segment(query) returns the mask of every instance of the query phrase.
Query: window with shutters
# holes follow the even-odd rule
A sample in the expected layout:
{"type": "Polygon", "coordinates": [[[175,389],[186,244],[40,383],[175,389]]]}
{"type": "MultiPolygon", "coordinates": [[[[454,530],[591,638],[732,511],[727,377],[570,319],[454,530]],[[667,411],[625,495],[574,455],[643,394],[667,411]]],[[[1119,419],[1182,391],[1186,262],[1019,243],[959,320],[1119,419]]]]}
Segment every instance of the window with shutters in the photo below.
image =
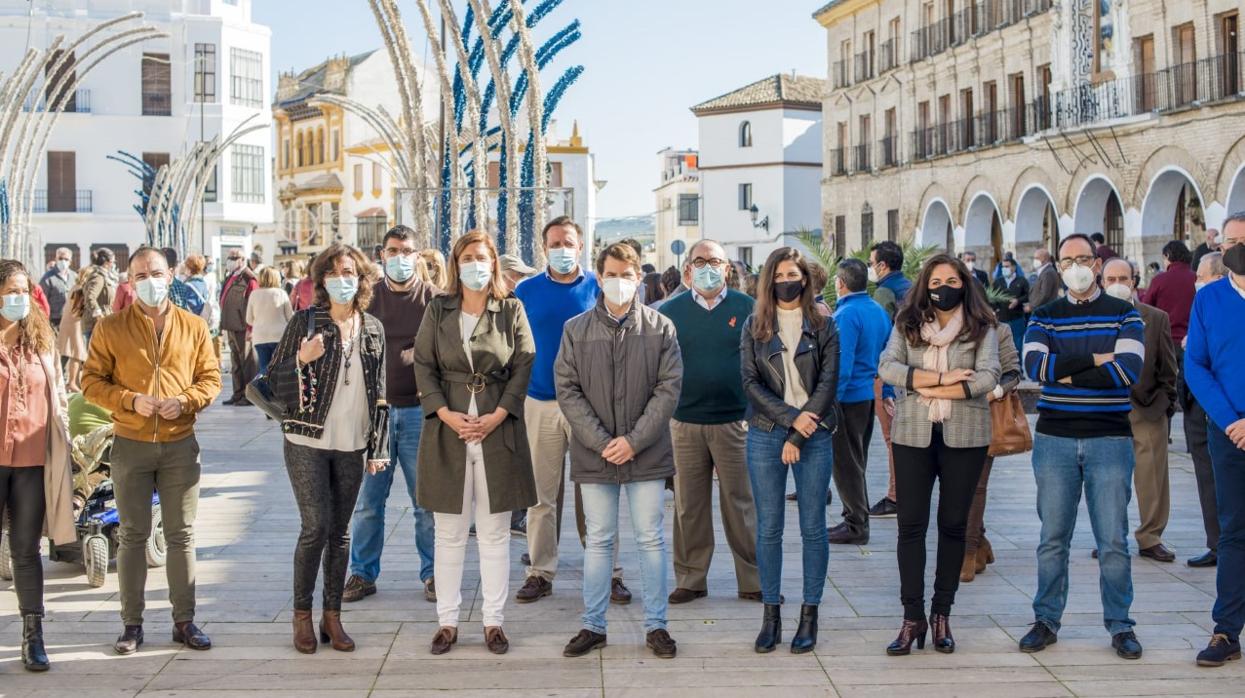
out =
{"type": "Polygon", "coordinates": [[[837,215],[834,219],[834,238],[833,245],[836,257],[843,258],[846,254],[846,240],[847,224],[845,215],[837,215]]]}
{"type": "Polygon", "coordinates": [[[887,240],[894,242],[898,242],[899,222],[899,209],[891,209],[887,211],[887,240]]]}
{"type": "Polygon", "coordinates": [[[696,226],[699,222],[699,196],[695,194],[680,194],[678,198],[678,218],[680,226],[696,226]]]}
{"type": "Polygon", "coordinates": [[[739,210],[750,210],[753,204],[753,191],[751,183],[742,183],[738,185],[739,203],[739,210]]]}
{"type": "Polygon", "coordinates": [[[207,203],[213,203],[219,201],[218,184],[218,165],[214,165],[206,183],[204,190],[203,201],[207,203]]]}
{"type": "MultiPolygon", "coordinates": [[[[47,189],[43,209],[49,212],[73,212],[77,211],[76,200],[76,153],[72,151],[47,151],[47,189]]],[[[36,202],[36,211],[40,207],[36,202]]]]}
{"type": "Polygon", "coordinates": [[[866,203],[862,208],[860,221],[861,233],[861,249],[869,248],[873,242],[873,214],[871,206],[866,203]]]}
{"type": "Polygon", "coordinates": [[[170,164],[170,155],[167,153],[147,152],[143,152],[141,157],[143,162],[147,165],[149,169],[144,175],[143,190],[145,195],[149,195],[154,185],[155,179],[159,176],[159,172],[161,168],[170,164]]]}
{"type": "Polygon", "coordinates": [[[353,193],[356,198],[361,198],[365,189],[363,178],[364,174],[363,164],[355,164],[353,167],[353,193]]]}
{"type": "Polygon", "coordinates": [[[194,101],[198,103],[215,103],[217,99],[217,58],[216,45],[209,43],[196,43],[194,47],[195,54],[194,95],[194,101]]]}
{"type": "Polygon", "coordinates": [[[381,164],[373,161],[372,166],[372,192],[374,196],[380,196],[383,191],[383,173],[381,164]]]}
{"type": "Polygon", "coordinates": [[[171,67],[169,53],[143,53],[141,65],[142,114],[156,116],[170,116],[172,112],[171,83],[171,67]]]}

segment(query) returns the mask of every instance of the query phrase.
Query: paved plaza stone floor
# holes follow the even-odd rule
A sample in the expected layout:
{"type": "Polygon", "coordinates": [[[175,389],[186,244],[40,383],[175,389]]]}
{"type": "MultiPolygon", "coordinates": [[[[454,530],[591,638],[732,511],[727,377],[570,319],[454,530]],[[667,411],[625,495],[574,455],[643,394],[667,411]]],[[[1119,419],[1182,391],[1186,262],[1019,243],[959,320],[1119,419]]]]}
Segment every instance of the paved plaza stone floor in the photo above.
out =
{"type": "MultiPolygon", "coordinates": [[[[279,431],[255,409],[216,406],[202,417],[199,434],[204,464],[197,536],[199,554],[197,619],[215,642],[210,652],[183,650],[171,643],[164,571],[150,571],[145,646],[136,656],[116,657],[110,647],[121,626],[115,572],[103,588],[92,589],[75,566],[47,562],[47,635],[54,667],[48,675],[27,674],[20,665],[20,623],[10,582],[0,582],[0,696],[197,696],[263,693],[297,696],[421,696],[425,695],[568,696],[950,696],[1245,695],[1245,661],[1217,669],[1198,668],[1192,658],[1208,639],[1215,571],[1189,569],[1183,559],[1202,552],[1204,541],[1192,470],[1177,421],[1171,466],[1172,518],[1165,538],[1180,554],[1176,564],[1134,558],[1135,615],[1145,658],[1132,662],[1117,659],[1101,624],[1092,537],[1083,508],[1072,553],[1069,605],[1059,643],[1039,655],[1020,654],[1015,644],[1030,623],[1038,523],[1034,509],[1035,489],[1027,455],[1002,459],[995,465],[986,520],[998,561],[973,583],[962,585],[952,619],[959,650],[951,656],[925,649],[905,658],[888,658],[883,650],[900,624],[894,519],[875,521],[869,546],[833,546],[818,647],[814,653],[756,655],[752,649],[761,606],[736,599],[732,567],[720,526],[708,598],[669,609],[670,630],[680,650],[676,660],[657,660],[643,646],[639,577],[629,530],[624,534],[622,561],[636,600],[628,607],[610,607],[609,647],[577,660],[561,657],[562,646],[579,628],[582,553],[569,515],[561,545],[562,565],[551,596],[529,606],[508,602],[506,624],[512,647],[507,656],[490,655],[483,644],[475,543],[469,549],[460,642],[448,656],[430,656],[427,646],[436,628],[434,605],[422,600],[406,488],[395,485],[387,519],[388,536],[378,594],[345,607],[343,623],[359,644],[356,652],[300,655],[290,646],[291,558],[299,520],[281,460],[279,431]]],[[[794,503],[788,504],[783,589],[790,603],[783,609],[788,641],[799,609],[800,560],[794,503]]],[[[875,439],[868,476],[873,499],[886,485],[885,453],[875,439]]],[[[524,538],[512,542],[511,594],[522,584],[524,538]]],[[[667,500],[666,525],[668,542],[673,505],[667,500]]]]}

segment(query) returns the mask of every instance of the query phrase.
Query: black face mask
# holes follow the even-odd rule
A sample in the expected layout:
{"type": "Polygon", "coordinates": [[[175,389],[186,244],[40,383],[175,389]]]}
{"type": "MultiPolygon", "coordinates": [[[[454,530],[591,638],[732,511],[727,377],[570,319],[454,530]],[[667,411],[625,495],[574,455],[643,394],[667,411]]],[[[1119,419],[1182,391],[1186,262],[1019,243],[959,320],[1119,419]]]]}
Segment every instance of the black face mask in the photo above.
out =
{"type": "Polygon", "coordinates": [[[931,302],[937,309],[944,311],[948,311],[952,310],[961,304],[965,289],[962,287],[955,287],[944,285],[929,291],[931,302]]]}
{"type": "Polygon", "coordinates": [[[1237,244],[1223,254],[1223,261],[1226,267],[1234,273],[1241,276],[1245,276],[1245,244],[1237,244]]]}
{"type": "Polygon", "coordinates": [[[802,281],[788,281],[776,282],[774,285],[775,294],[778,300],[785,302],[791,302],[799,298],[804,289],[804,282],[802,281]]]}

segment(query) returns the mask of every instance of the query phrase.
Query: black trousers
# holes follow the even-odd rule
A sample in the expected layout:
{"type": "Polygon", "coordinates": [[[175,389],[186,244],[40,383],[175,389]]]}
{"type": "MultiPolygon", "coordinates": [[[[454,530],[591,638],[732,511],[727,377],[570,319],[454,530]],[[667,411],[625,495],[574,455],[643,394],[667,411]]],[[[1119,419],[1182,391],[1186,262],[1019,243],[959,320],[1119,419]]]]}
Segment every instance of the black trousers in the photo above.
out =
{"type": "Polygon", "coordinates": [[[40,545],[45,515],[44,467],[16,467],[0,466],[0,531],[8,524],[14,585],[21,615],[43,615],[43,569],[40,557],[40,545]]]}
{"type": "Polygon", "coordinates": [[[322,610],[340,610],[349,557],[350,542],[349,525],[363,479],[365,451],[346,452],[320,449],[297,445],[285,439],[284,448],[286,467],[300,514],[301,526],[294,557],[294,588],[293,609],[305,611],[311,610],[318,569],[324,567],[322,610]]]}
{"type": "Polygon", "coordinates": [[[245,387],[255,377],[257,369],[257,361],[253,350],[248,351],[245,331],[227,331],[231,363],[232,401],[245,400],[245,387]]]}
{"type": "Polygon", "coordinates": [[[924,573],[926,561],[926,535],[929,523],[932,491],[936,479],[939,484],[937,519],[939,535],[931,613],[949,615],[959,583],[959,575],[964,555],[967,523],[973,498],[987,455],[988,447],[970,448],[953,448],[946,445],[939,427],[935,424],[929,448],[917,448],[893,444],[896,476],[898,535],[897,554],[900,577],[900,592],[906,620],[924,620],[924,573]]]}
{"type": "Polygon", "coordinates": [[[866,468],[869,444],[871,440],[874,426],[874,400],[841,404],[843,422],[833,436],[833,478],[842,506],[842,519],[853,534],[869,534],[868,508],[869,504],[866,480],[866,468]]]}
{"type": "Polygon", "coordinates": [[[1183,424],[1187,446],[1193,462],[1198,493],[1206,538],[1207,549],[1217,552],[1220,533],[1214,473],[1208,446],[1208,421],[1206,413],[1197,401],[1191,398],[1185,404],[1183,424]]]}

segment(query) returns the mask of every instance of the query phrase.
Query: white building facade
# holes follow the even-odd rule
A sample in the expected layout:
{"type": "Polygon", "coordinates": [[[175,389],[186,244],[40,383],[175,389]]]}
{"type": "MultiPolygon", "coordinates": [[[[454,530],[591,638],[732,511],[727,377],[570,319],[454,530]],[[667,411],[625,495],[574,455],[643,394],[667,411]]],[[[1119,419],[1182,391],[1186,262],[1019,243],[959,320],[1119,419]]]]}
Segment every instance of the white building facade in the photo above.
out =
{"type": "Polygon", "coordinates": [[[822,79],[780,73],[691,108],[699,121],[699,165],[703,236],[721,241],[730,257],[752,268],[759,267],[773,249],[794,243],[795,234],[804,230],[820,235],[820,194],[822,163],[822,102],[826,86],[822,79]]]}
{"type": "MultiPolygon", "coordinates": [[[[251,21],[251,0],[32,0],[0,0],[0,68],[7,72],[16,66],[27,46],[44,47],[60,33],[72,41],[98,23],[134,11],[145,12],[145,20],[171,36],[137,44],[112,55],[81,82],[70,113],[62,114],[52,133],[46,154],[41,154],[33,227],[48,260],[56,247],[67,246],[75,253],[75,267],[89,262],[90,251],[109,246],[121,257],[147,242],[144,225],[136,209],[142,184],[123,164],[108,158],[123,150],[157,167],[186,154],[197,141],[226,136],[250,117],[250,125],[270,123],[270,30],[251,21]]],[[[188,249],[219,259],[231,248],[249,249],[255,227],[272,222],[271,137],[266,129],[245,136],[222,156],[206,196],[204,225],[190,230],[188,249]]]]}
{"type": "Polygon", "coordinates": [[[655,226],[655,265],[660,271],[672,266],[680,266],[692,244],[701,238],[700,229],[700,189],[699,156],[697,150],[682,150],[667,148],[659,152],[660,184],[654,191],[656,201],[655,226]],[[685,251],[681,256],[671,249],[676,240],[681,241],[685,251]]]}

